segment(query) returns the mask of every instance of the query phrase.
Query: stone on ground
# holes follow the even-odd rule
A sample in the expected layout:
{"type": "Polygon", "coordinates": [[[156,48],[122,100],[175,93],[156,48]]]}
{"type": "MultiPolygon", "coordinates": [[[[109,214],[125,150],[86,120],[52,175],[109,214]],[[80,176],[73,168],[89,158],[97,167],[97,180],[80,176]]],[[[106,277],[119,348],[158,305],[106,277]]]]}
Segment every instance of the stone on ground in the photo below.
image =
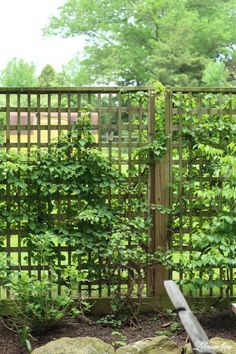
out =
{"type": "Polygon", "coordinates": [[[210,342],[217,354],[236,354],[236,342],[230,339],[220,338],[221,337],[216,337],[211,339],[210,338],[210,342]]]}
{"type": "MultiPolygon", "coordinates": [[[[216,337],[209,340],[209,341],[215,351],[216,354],[236,354],[236,342],[230,339],[220,338],[221,337],[216,337]]],[[[190,343],[189,343],[183,348],[185,349],[184,354],[191,354],[193,353],[192,350],[190,343]]]]}
{"type": "Polygon", "coordinates": [[[114,348],[110,345],[97,338],[90,337],[86,337],[72,338],[65,337],[60,339],[52,341],[43,346],[32,351],[32,354],[115,354],[114,348]]]}
{"type": "Polygon", "coordinates": [[[117,349],[116,353],[119,354],[137,354],[135,353],[142,354],[181,354],[181,351],[177,345],[171,341],[168,337],[164,336],[156,336],[158,337],[147,338],[143,340],[138,341],[121,348],[117,349]]]}

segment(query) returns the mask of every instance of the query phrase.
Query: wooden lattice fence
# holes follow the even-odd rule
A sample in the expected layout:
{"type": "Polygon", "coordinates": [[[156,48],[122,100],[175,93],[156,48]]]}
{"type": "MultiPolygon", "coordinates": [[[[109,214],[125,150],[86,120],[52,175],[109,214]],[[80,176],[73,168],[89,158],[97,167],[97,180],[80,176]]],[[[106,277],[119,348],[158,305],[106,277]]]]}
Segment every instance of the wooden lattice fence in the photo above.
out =
{"type": "MultiPolygon", "coordinates": [[[[211,205],[207,199],[200,196],[196,191],[209,190],[218,184],[220,189],[220,182],[216,174],[211,170],[209,158],[204,157],[200,152],[196,153],[196,142],[194,139],[194,133],[198,140],[203,141],[205,136],[209,136],[209,142],[205,141],[206,145],[212,146],[212,148],[220,149],[230,143],[235,143],[227,132],[226,127],[229,122],[232,123],[231,129],[234,129],[236,121],[236,88],[225,89],[185,88],[183,89],[171,89],[166,91],[166,119],[167,125],[166,131],[169,136],[168,147],[168,160],[169,180],[171,185],[168,203],[172,208],[174,212],[169,221],[170,229],[165,231],[169,234],[169,243],[170,247],[176,254],[176,260],[178,263],[178,257],[185,257],[191,262],[193,246],[192,239],[192,235],[208,220],[215,215],[219,215],[223,208],[227,212],[220,199],[217,205],[211,205]],[[210,128],[212,134],[208,134],[210,128]]],[[[191,294],[195,297],[199,296],[202,297],[226,296],[221,287],[211,287],[203,289],[200,282],[197,291],[191,294]]],[[[229,270],[230,274],[230,296],[235,296],[235,270],[232,266],[229,270]]],[[[180,271],[175,271],[170,275],[173,279],[184,280],[184,274],[180,271]]],[[[202,274],[188,275],[207,279],[209,278],[209,282],[215,278],[203,273],[202,274]]],[[[183,287],[184,290],[189,293],[188,287],[183,287]]],[[[218,277],[222,279],[223,273],[218,277]]],[[[232,252],[231,257],[235,258],[232,252]]],[[[214,155],[212,151],[212,160],[214,155]]]]}
{"type": "MultiPolygon", "coordinates": [[[[152,88],[147,88],[108,88],[99,87],[95,88],[44,89],[40,88],[0,88],[0,109],[1,151],[25,151],[29,156],[35,147],[42,149],[48,149],[58,136],[70,130],[74,123],[86,114],[90,116],[97,148],[106,156],[119,171],[125,172],[133,166],[138,166],[139,175],[135,177],[137,183],[148,199],[149,176],[142,174],[141,166],[143,162],[139,157],[133,158],[133,152],[138,148],[144,146],[154,137],[154,98],[152,88]],[[134,99],[137,92],[142,92],[142,99],[134,99]]],[[[12,270],[19,270],[28,272],[32,275],[36,271],[37,277],[41,277],[41,267],[31,262],[29,250],[22,241],[25,236],[25,230],[20,221],[16,222],[2,217],[0,234],[4,239],[4,246],[2,250],[11,260],[9,264],[12,270]]],[[[23,198],[19,192],[16,196],[11,190],[11,186],[4,187],[5,182],[1,182],[3,187],[0,191],[0,201],[2,216],[5,210],[9,212],[13,209],[21,213],[21,202],[23,198]]],[[[81,286],[80,290],[85,291],[88,296],[100,297],[109,296],[112,284],[104,284],[100,278],[92,282],[81,286]]],[[[61,198],[50,201],[54,205],[52,218],[62,220],[66,215],[68,206],[71,201],[70,198],[61,198]]],[[[66,258],[63,264],[71,264],[73,252],[67,245],[59,245],[60,251],[66,258]]],[[[128,214],[132,218],[134,199],[141,197],[136,195],[131,198],[130,194],[125,201],[128,214]]],[[[119,283],[123,286],[128,283],[127,275],[124,277],[120,276],[119,283]]],[[[106,197],[110,200],[121,196],[111,194],[106,197]]],[[[133,178],[130,174],[128,181],[133,183],[133,178]]],[[[6,295],[2,289],[2,298],[6,295]]]]}
{"type": "MultiPolygon", "coordinates": [[[[191,260],[192,234],[214,211],[194,194],[194,189],[209,186],[214,178],[206,169],[207,163],[201,155],[193,157],[193,145],[187,133],[195,130],[197,126],[205,120],[216,122],[227,120],[236,121],[236,89],[167,89],[165,96],[165,129],[167,136],[167,151],[164,157],[151,166],[148,175],[143,175],[141,166],[145,162],[138,157],[134,158],[133,153],[137,148],[145,146],[156,137],[155,115],[162,114],[161,110],[155,113],[155,100],[159,100],[158,93],[155,97],[153,88],[143,87],[122,89],[118,87],[99,88],[13,88],[0,88],[0,139],[2,151],[25,151],[30,155],[33,148],[47,149],[57,136],[71,129],[74,122],[82,116],[84,111],[89,112],[97,147],[120,171],[125,171],[136,164],[139,171],[137,182],[149,202],[161,204],[176,211],[171,217],[153,211],[153,227],[151,231],[151,249],[170,247],[175,252],[177,261],[180,254],[184,254],[191,260]],[[142,99],[133,98],[138,94],[142,99]]],[[[16,262],[11,268],[30,272],[36,270],[40,276],[40,269],[25,259],[29,250],[22,243],[23,231],[20,222],[12,224],[10,220],[1,220],[0,234],[5,240],[3,251],[16,262]]],[[[156,299],[166,297],[163,281],[169,278],[182,280],[184,276],[181,271],[170,272],[158,265],[147,280],[146,294],[156,299]]],[[[112,284],[104,284],[100,278],[92,283],[83,285],[82,289],[91,297],[110,297],[112,284]]],[[[20,208],[20,196],[12,196],[10,187],[0,189],[0,201],[1,209],[20,208]]],[[[222,289],[211,289],[206,293],[199,286],[198,296],[202,297],[222,294],[222,289]]],[[[63,205],[69,201],[55,200],[56,211],[55,218],[62,218],[63,205]]],[[[132,218],[133,213],[132,204],[138,196],[129,197],[126,202],[128,206],[128,215],[132,218]]],[[[61,250],[66,256],[67,265],[71,263],[71,250],[61,245],[61,250]]],[[[120,286],[126,286],[129,279],[120,277],[120,286]]],[[[231,296],[236,295],[233,284],[230,291],[231,296]]],[[[234,269],[231,270],[232,285],[234,280],[234,269]]],[[[2,289],[1,297],[6,295],[2,289]]],[[[130,183],[133,177],[128,175],[130,183]]],[[[111,195],[107,198],[118,198],[111,195]]]]}

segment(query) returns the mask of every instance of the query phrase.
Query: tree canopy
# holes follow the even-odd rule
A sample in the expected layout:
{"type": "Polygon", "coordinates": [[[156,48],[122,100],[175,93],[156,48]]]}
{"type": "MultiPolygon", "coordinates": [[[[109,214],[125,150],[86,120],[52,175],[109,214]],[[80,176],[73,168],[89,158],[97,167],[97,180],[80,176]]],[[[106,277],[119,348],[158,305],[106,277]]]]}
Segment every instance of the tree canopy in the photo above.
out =
{"type": "Polygon", "coordinates": [[[48,87],[57,86],[57,74],[55,70],[52,65],[48,64],[46,64],[42,69],[42,70],[38,78],[38,85],[42,87],[48,87]]]}
{"type": "Polygon", "coordinates": [[[0,80],[0,85],[2,86],[15,87],[32,86],[36,86],[36,65],[33,63],[28,63],[21,59],[14,58],[8,62],[5,68],[1,71],[0,80]]]}
{"type": "Polygon", "coordinates": [[[42,69],[39,75],[36,74],[36,64],[32,62],[28,63],[22,59],[12,58],[6,65],[0,74],[0,86],[13,87],[27,87],[25,86],[31,87],[35,86],[48,87],[56,86],[65,84],[65,79],[63,73],[57,73],[51,64],[46,64],[42,69]]]}
{"type": "MultiPolygon", "coordinates": [[[[60,7],[58,16],[52,16],[49,24],[44,31],[44,35],[59,35],[65,37],[85,35],[87,39],[84,58],[74,58],[66,68],[67,72],[73,72],[76,79],[75,84],[82,84],[114,82],[121,84],[145,84],[158,80],[165,84],[174,85],[200,85],[205,83],[203,76],[204,71],[213,64],[222,61],[228,70],[227,82],[235,80],[236,62],[235,50],[236,44],[236,15],[235,10],[236,0],[118,0],[89,0],[67,0],[64,5],[60,7]]],[[[211,71],[214,75],[217,66],[211,71]]]]}

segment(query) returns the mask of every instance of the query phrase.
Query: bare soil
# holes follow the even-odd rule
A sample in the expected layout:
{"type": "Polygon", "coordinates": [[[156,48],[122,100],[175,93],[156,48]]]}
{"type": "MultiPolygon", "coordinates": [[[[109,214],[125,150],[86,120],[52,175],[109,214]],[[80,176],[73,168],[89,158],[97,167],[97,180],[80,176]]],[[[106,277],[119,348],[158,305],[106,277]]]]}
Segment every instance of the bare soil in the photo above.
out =
{"type": "MultiPolygon", "coordinates": [[[[53,340],[63,337],[72,337],[89,336],[99,338],[106,342],[114,345],[114,342],[121,340],[112,332],[119,332],[124,336],[122,340],[128,344],[148,337],[151,337],[165,333],[175,342],[179,345],[184,345],[187,340],[186,331],[175,323],[179,321],[176,315],[168,315],[164,313],[157,312],[139,316],[139,329],[128,321],[120,328],[113,328],[104,324],[97,324],[97,318],[90,317],[89,321],[79,318],[68,323],[64,323],[44,335],[36,336],[30,341],[33,348],[41,346],[53,340]]],[[[206,332],[209,338],[218,336],[232,339],[236,341],[236,316],[232,317],[226,312],[220,312],[216,313],[206,313],[196,314],[199,320],[206,332]]],[[[0,354],[27,354],[27,349],[20,347],[18,334],[8,330],[2,322],[0,325],[0,354]]]]}

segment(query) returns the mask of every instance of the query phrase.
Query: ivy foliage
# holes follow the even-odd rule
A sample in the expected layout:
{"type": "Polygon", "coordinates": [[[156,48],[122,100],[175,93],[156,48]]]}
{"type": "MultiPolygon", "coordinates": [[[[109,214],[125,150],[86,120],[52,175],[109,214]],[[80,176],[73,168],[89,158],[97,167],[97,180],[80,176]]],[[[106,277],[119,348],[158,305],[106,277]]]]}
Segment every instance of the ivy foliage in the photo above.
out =
{"type": "MultiPolygon", "coordinates": [[[[60,248],[67,247],[72,253],[72,261],[77,265],[79,256],[81,269],[86,269],[86,281],[90,282],[99,278],[111,284],[120,277],[119,270],[134,277],[145,279],[146,269],[158,260],[158,255],[148,253],[148,232],[151,222],[145,197],[139,199],[132,208],[136,215],[130,219],[129,214],[131,210],[127,203],[131,195],[137,193],[137,184],[130,184],[126,175],[122,175],[94,146],[94,140],[89,118],[85,114],[74,126],[68,135],[62,136],[56,144],[50,146],[49,150],[37,149],[29,156],[25,153],[0,153],[0,194],[2,198],[0,205],[0,222],[2,228],[18,229],[20,224],[22,243],[26,246],[35,265],[52,267],[59,275],[61,271],[58,262],[67,262],[65,254],[60,248]]],[[[4,246],[4,238],[1,245],[4,246]]]]}
{"type": "MultiPolygon", "coordinates": [[[[137,183],[131,183],[131,176],[136,177],[141,172],[134,169],[127,174],[120,173],[95,147],[90,121],[88,115],[84,114],[69,133],[61,137],[56,144],[51,145],[49,150],[37,149],[29,156],[25,153],[0,153],[0,228],[21,229],[21,241],[28,249],[33,265],[38,265],[54,274],[57,278],[52,287],[59,283],[71,290],[70,281],[74,282],[73,294],[77,294],[77,285],[82,282],[91,283],[99,279],[108,284],[116,284],[124,276],[125,281],[129,276],[129,288],[126,295],[130,306],[134,310],[131,300],[133,289],[141,297],[148,271],[157,263],[163,264],[183,274],[180,283],[195,291],[200,287],[210,289],[218,287],[224,289],[227,297],[231,294],[232,288],[235,284],[234,273],[236,254],[235,234],[236,224],[235,192],[236,184],[236,127],[235,116],[229,114],[235,102],[233,96],[212,94],[193,95],[173,94],[172,101],[178,113],[173,118],[173,125],[182,129],[174,129],[172,139],[177,149],[173,149],[173,160],[181,158],[189,163],[173,167],[173,181],[172,186],[173,204],[168,208],[152,206],[161,212],[170,214],[171,249],[166,252],[161,250],[151,253],[148,247],[149,242],[148,233],[152,221],[147,203],[137,183]],[[71,252],[74,269],[65,267],[67,260],[63,247],[71,252]],[[140,195],[139,199],[132,199],[132,195],[140,195]],[[184,233],[185,229],[190,230],[188,234],[184,233]],[[132,200],[132,206],[127,204],[132,200]]],[[[156,88],[157,101],[155,139],[145,146],[135,151],[133,156],[145,162],[140,168],[142,173],[146,173],[151,164],[162,157],[166,150],[166,136],[164,128],[165,112],[164,89],[159,83],[156,88]]],[[[145,93],[140,92],[134,97],[128,99],[142,101],[148,98],[145,93]]],[[[114,285],[112,294],[115,298],[119,289],[114,285]]],[[[3,265],[1,260],[2,278],[6,275],[3,265]]],[[[18,290],[16,283],[12,282],[16,295],[18,290]]],[[[2,237],[1,246],[6,246],[2,237]]]]}
{"type": "MultiPolygon", "coordinates": [[[[204,94],[193,96],[190,101],[189,95],[175,94],[173,98],[174,105],[181,113],[181,128],[173,132],[173,144],[177,145],[178,149],[173,150],[173,159],[179,159],[181,154],[182,162],[187,159],[188,163],[180,167],[173,167],[173,182],[172,186],[173,204],[169,210],[162,210],[171,214],[171,219],[170,229],[172,233],[172,239],[173,269],[182,272],[183,276],[180,284],[188,284],[188,288],[196,292],[200,287],[207,289],[221,288],[228,299],[235,284],[236,248],[236,210],[235,206],[236,190],[236,149],[235,145],[236,137],[236,121],[234,116],[230,114],[232,107],[235,103],[235,97],[229,95],[215,94],[204,94]],[[189,230],[189,236],[183,235],[185,229],[189,230]],[[193,115],[194,110],[199,113],[193,115]],[[182,240],[179,239],[182,232],[182,240]],[[188,249],[183,250],[183,246],[188,249]]],[[[179,125],[179,114],[174,119],[173,124],[179,125]]]]}
{"type": "MultiPolygon", "coordinates": [[[[144,173],[149,171],[150,165],[154,164],[158,160],[162,159],[166,151],[166,142],[167,138],[165,130],[165,94],[166,90],[164,85],[157,81],[153,86],[153,90],[149,92],[138,91],[134,93],[127,93],[124,88],[121,91],[122,97],[125,103],[127,101],[137,105],[141,103],[147,106],[152,98],[154,99],[155,120],[153,130],[154,131],[150,132],[149,141],[147,141],[147,137],[143,134],[142,140],[147,142],[143,146],[137,147],[133,153],[133,158],[140,158],[140,167],[144,173]]],[[[139,124],[138,120],[136,123],[139,124]]],[[[135,171],[137,172],[137,168],[135,171]]]]}
{"type": "MultiPolygon", "coordinates": [[[[132,311],[135,310],[131,300],[134,289],[138,293],[140,301],[148,269],[163,256],[159,253],[153,254],[148,251],[148,232],[151,222],[145,197],[140,197],[131,209],[127,202],[134,194],[142,195],[137,183],[132,184],[126,174],[121,174],[95,147],[90,117],[84,113],[68,134],[60,137],[58,141],[50,146],[48,150],[36,149],[29,155],[25,152],[0,153],[0,226],[2,230],[20,230],[21,242],[20,247],[25,246],[28,251],[24,261],[30,262],[32,269],[40,269],[40,278],[33,272],[30,276],[19,268],[19,273],[10,274],[6,265],[11,265],[14,259],[1,258],[0,267],[1,282],[9,289],[16,308],[15,315],[7,320],[7,324],[21,333],[23,344],[29,345],[28,334],[35,331],[46,331],[69,316],[80,314],[89,309],[88,303],[82,300],[79,290],[80,284],[89,284],[98,280],[111,285],[112,294],[116,299],[117,304],[121,304],[125,294],[120,292],[118,283],[123,279],[129,279],[129,285],[126,291],[127,301],[132,311]],[[68,251],[71,255],[70,266],[68,266],[68,251]],[[130,212],[134,212],[135,216],[130,219],[130,212]],[[64,293],[58,292],[58,286],[64,293]],[[74,304],[76,297],[78,301],[74,304]]],[[[5,239],[2,235],[0,246],[5,251],[5,239]]]]}

